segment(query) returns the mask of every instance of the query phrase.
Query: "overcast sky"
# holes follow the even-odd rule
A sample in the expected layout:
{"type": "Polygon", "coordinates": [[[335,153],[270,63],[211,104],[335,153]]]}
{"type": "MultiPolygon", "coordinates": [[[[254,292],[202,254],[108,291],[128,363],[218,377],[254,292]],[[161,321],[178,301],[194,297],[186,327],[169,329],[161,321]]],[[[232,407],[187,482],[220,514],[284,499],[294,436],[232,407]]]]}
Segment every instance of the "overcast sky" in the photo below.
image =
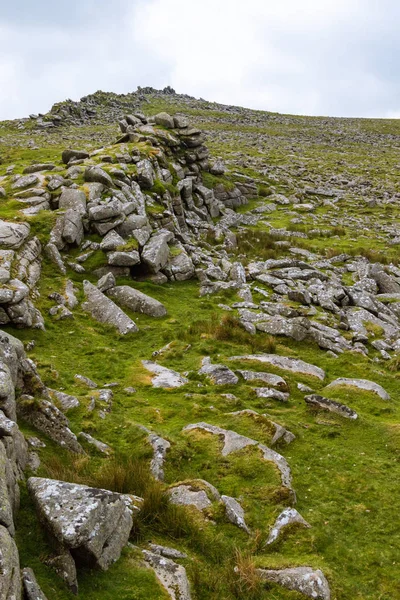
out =
{"type": "Polygon", "coordinates": [[[400,0],[75,0],[0,0],[0,120],[27,116],[31,113],[47,112],[53,103],[68,98],[77,99],[98,89],[120,93],[134,91],[138,85],[160,88],[170,85],[178,92],[224,103],[287,113],[314,115],[384,117],[400,117],[400,0]]]}

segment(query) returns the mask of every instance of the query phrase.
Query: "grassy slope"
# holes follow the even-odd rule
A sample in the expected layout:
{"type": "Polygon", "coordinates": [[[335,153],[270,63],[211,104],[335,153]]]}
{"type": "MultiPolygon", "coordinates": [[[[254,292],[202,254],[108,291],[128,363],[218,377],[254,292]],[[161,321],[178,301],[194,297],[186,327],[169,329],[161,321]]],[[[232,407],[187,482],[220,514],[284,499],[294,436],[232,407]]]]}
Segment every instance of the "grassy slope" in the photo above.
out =
{"type": "MultiPolygon", "coordinates": [[[[227,357],[252,351],[251,340],[232,334],[228,341],[216,339],[210,323],[217,323],[224,313],[217,305],[226,301],[224,296],[199,299],[196,281],[163,286],[140,283],[136,287],[162,301],[168,307],[168,316],[160,321],[132,314],[141,331],[125,338],[91,320],[78,309],[72,321],[56,322],[46,319],[46,331],[19,331],[17,336],[24,341],[35,340],[35,348],[30,352],[46,384],[79,396],[82,406],[68,414],[75,433],[84,429],[120,452],[148,462],[150,453],[136,425],[143,424],[172,441],[172,447],[166,465],[166,484],[199,476],[216,485],[220,492],[242,498],[249,527],[261,533],[252,540],[227,523],[216,506],[212,515],[218,526],[206,524],[191,537],[148,525],[145,537],[187,550],[193,559],[186,562],[196,599],[251,598],[250,592],[231,581],[236,548],[254,555],[256,565],[274,567],[308,565],[321,568],[330,580],[333,599],[390,600],[400,598],[398,561],[400,546],[396,500],[400,475],[399,452],[399,380],[396,374],[360,355],[346,354],[334,360],[314,346],[279,340],[276,352],[296,356],[326,369],[328,382],[338,376],[366,377],[382,384],[391,393],[392,402],[386,403],[373,394],[347,389],[323,393],[347,403],[361,414],[356,423],[310,413],[295,383],[302,380],[318,392],[324,385],[316,380],[281,373],[290,384],[291,398],[288,405],[257,400],[248,384],[217,389],[195,375],[202,356],[209,354],[214,361],[223,362],[227,357]],[[182,426],[197,421],[216,423],[268,444],[272,436],[264,422],[226,414],[244,407],[263,412],[295,433],[297,438],[290,446],[278,448],[291,464],[298,501],[297,508],[313,527],[308,530],[297,529],[268,551],[262,549],[262,541],[275,518],[288,502],[279,486],[279,478],[272,466],[262,461],[255,450],[246,450],[223,459],[217,439],[206,435],[181,433],[182,426]],[[182,372],[190,371],[190,384],[177,391],[153,390],[140,362],[170,341],[175,343],[159,362],[182,372]],[[118,380],[120,384],[114,391],[113,409],[103,421],[97,411],[89,414],[90,393],[73,381],[74,373],[81,373],[102,384],[118,380]],[[134,386],[138,392],[130,397],[122,391],[125,386],[134,386]],[[228,401],[221,393],[235,393],[237,401],[228,401]]],[[[209,144],[215,154],[229,157],[239,146],[242,155],[263,156],[265,161],[289,169],[289,182],[272,183],[277,191],[290,193],[291,159],[288,150],[293,136],[302,138],[301,153],[310,172],[336,173],[339,169],[372,179],[376,185],[384,178],[396,185],[396,148],[388,147],[384,155],[364,142],[334,149],[321,137],[317,119],[293,118],[288,126],[275,122],[254,125],[255,130],[266,134],[266,148],[261,152],[240,135],[253,127],[209,110],[191,110],[183,106],[184,113],[192,114],[209,133],[209,144]],[[344,155],[347,166],[337,166],[344,155]]],[[[151,572],[140,567],[137,551],[129,548],[107,574],[79,572],[80,594],[85,600],[117,598],[126,599],[165,598],[151,572]]],[[[18,540],[23,565],[32,566],[48,598],[62,599],[71,597],[59,579],[39,561],[50,552],[25,491],[18,523],[18,540]]],[[[73,459],[46,439],[47,448],[41,451],[41,476],[60,470],[90,480],[107,460],[92,451],[90,460],[81,474],[73,459]]],[[[350,225],[344,237],[305,240],[307,248],[323,252],[327,247],[339,251],[360,247],[385,250],[372,231],[360,241],[350,225]]],[[[47,143],[42,135],[40,151],[8,148],[1,152],[4,164],[59,159],[61,145],[47,143]]],[[[39,305],[45,315],[51,304],[46,294],[63,289],[63,281],[45,261],[39,305]]],[[[356,131],[377,133],[396,132],[397,122],[352,121],[347,125],[356,131]]],[[[296,600],[303,597],[273,585],[269,590],[257,593],[256,598],[296,600]]],[[[275,226],[287,226],[290,218],[283,207],[265,219],[275,226]]],[[[341,202],[341,211],[357,214],[361,199],[348,197],[341,202]]],[[[145,111],[180,109],[156,99],[145,111]]],[[[89,135],[97,136],[97,129],[78,132],[87,139],[86,148],[94,145],[89,135]]],[[[388,215],[371,210],[371,218],[384,221],[388,215]]],[[[79,284],[84,278],[70,271],[67,275],[79,284]]],[[[6,126],[1,135],[10,131],[15,140],[18,133],[6,126]]],[[[397,219],[398,209],[394,205],[390,216],[397,219]]],[[[109,135],[116,130],[110,127],[100,135],[109,135]]],[[[252,169],[242,166],[242,173],[252,174],[252,169]]],[[[32,433],[30,428],[21,424],[24,431],[32,433]]],[[[271,341],[265,335],[265,349],[271,341]]],[[[398,251],[391,249],[394,260],[398,251]]]]}

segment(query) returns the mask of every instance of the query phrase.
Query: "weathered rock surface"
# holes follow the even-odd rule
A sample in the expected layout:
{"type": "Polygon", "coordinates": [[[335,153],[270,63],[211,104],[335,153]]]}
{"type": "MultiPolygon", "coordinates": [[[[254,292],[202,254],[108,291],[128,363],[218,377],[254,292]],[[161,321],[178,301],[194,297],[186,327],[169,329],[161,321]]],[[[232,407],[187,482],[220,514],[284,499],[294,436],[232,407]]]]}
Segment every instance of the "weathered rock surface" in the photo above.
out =
{"type": "Polygon", "coordinates": [[[147,550],[142,550],[143,556],[145,561],[154,571],[158,580],[168,593],[172,600],[191,600],[190,587],[185,568],[168,558],[147,550]]]}
{"type": "Polygon", "coordinates": [[[47,598],[44,594],[37,582],[33,570],[30,568],[24,568],[21,572],[22,581],[24,593],[26,600],[47,600],[47,598]]]}
{"type": "Polygon", "coordinates": [[[229,521],[233,524],[244,530],[246,533],[250,534],[250,531],[245,521],[244,515],[244,511],[242,507],[238,501],[230,496],[222,495],[221,500],[225,506],[226,511],[226,515],[229,521]]]}
{"type": "Polygon", "coordinates": [[[141,363],[147,370],[156,375],[152,380],[153,387],[159,387],[167,389],[180,387],[188,383],[188,379],[183,376],[179,373],[171,369],[162,366],[152,361],[145,360],[141,363]]]}
{"type": "Polygon", "coordinates": [[[356,412],[347,406],[319,395],[317,394],[313,394],[305,397],[305,402],[314,408],[327,411],[332,412],[349,419],[355,420],[359,417],[356,412]]]}
{"type": "Polygon", "coordinates": [[[31,494],[43,524],[52,536],[63,546],[69,549],[77,565],[97,566],[106,571],[119,557],[122,549],[127,543],[132,525],[131,505],[127,496],[108,491],[55,480],[34,477],[28,480],[28,488],[31,494]]]}
{"type": "Polygon", "coordinates": [[[314,600],[330,600],[331,597],[330,592],[329,585],[322,571],[313,569],[309,567],[298,567],[279,570],[257,569],[257,571],[262,580],[279,584],[290,590],[297,591],[314,600]]]}
{"type": "Polygon", "coordinates": [[[24,242],[28,236],[30,231],[30,227],[28,223],[13,223],[2,220],[0,220],[0,246],[12,249],[18,249],[24,242]]]}
{"type": "Polygon", "coordinates": [[[307,528],[311,527],[304,518],[300,515],[296,509],[292,508],[288,508],[283,511],[277,518],[271,530],[268,538],[266,544],[269,545],[276,541],[279,537],[283,529],[294,524],[303,526],[307,528]]]}
{"type": "Polygon", "coordinates": [[[344,386],[353,387],[374,393],[384,400],[390,400],[390,396],[383,387],[376,383],[368,380],[363,379],[345,378],[338,378],[329,384],[326,389],[344,386]]]}
{"type": "Polygon", "coordinates": [[[160,302],[141,292],[129,286],[115,286],[107,290],[107,295],[109,296],[118,303],[134,312],[138,312],[144,314],[155,317],[164,317],[167,313],[165,306],[160,302]]]}
{"type": "Polygon", "coordinates": [[[88,281],[84,281],[83,285],[86,298],[86,302],[81,306],[85,311],[90,313],[93,318],[102,323],[106,323],[115,327],[121,335],[138,331],[138,327],[119,307],[92,284],[88,281]]]}
{"type": "Polygon", "coordinates": [[[238,378],[235,373],[225,366],[220,364],[212,364],[210,357],[204,357],[202,361],[202,366],[200,370],[199,369],[199,374],[207,376],[214,385],[228,385],[232,384],[234,385],[238,383],[238,378]]]}
{"type": "Polygon", "coordinates": [[[270,364],[281,369],[297,373],[316,377],[322,381],[325,377],[325,372],[320,368],[301,360],[272,354],[258,354],[254,355],[235,356],[229,358],[230,360],[241,361],[255,361],[270,364]]]}

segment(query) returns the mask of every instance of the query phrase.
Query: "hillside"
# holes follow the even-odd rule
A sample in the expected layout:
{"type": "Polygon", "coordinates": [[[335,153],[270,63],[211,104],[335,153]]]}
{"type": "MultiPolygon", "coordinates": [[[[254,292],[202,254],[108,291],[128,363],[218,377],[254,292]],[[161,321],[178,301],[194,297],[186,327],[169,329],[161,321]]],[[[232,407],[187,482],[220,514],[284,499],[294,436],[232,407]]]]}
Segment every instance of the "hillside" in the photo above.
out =
{"type": "Polygon", "coordinates": [[[59,102],[47,113],[0,124],[0,600],[40,599],[131,600],[163,599],[400,600],[400,541],[398,507],[400,472],[400,224],[400,121],[291,116],[217,104],[164,90],[145,88],[126,95],[97,92],[78,101],[59,102]]]}

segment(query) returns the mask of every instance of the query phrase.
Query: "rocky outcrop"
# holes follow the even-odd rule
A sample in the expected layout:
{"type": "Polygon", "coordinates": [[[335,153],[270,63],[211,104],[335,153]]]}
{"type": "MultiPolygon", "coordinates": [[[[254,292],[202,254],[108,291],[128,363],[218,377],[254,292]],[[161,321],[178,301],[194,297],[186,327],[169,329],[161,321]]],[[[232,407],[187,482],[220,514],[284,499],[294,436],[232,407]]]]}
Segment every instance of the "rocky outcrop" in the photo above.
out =
{"type": "Polygon", "coordinates": [[[230,360],[241,361],[252,361],[270,364],[281,369],[300,374],[312,376],[322,380],[325,378],[325,374],[322,369],[298,359],[295,359],[272,354],[258,354],[256,355],[234,356],[230,358],[230,360]]]}
{"type": "Polygon", "coordinates": [[[355,420],[359,417],[356,412],[347,406],[338,402],[329,399],[324,397],[317,394],[313,394],[305,397],[305,402],[310,406],[318,410],[328,411],[349,419],[355,420]]]}
{"type": "Polygon", "coordinates": [[[141,292],[129,286],[116,286],[107,289],[107,295],[117,302],[119,304],[135,312],[146,314],[153,317],[164,317],[167,313],[165,306],[160,302],[141,292]]]}
{"type": "Polygon", "coordinates": [[[384,400],[390,400],[390,396],[383,387],[376,383],[365,379],[345,378],[341,377],[341,378],[336,379],[328,385],[326,389],[344,386],[347,387],[352,387],[367,391],[374,393],[384,400]]]}

